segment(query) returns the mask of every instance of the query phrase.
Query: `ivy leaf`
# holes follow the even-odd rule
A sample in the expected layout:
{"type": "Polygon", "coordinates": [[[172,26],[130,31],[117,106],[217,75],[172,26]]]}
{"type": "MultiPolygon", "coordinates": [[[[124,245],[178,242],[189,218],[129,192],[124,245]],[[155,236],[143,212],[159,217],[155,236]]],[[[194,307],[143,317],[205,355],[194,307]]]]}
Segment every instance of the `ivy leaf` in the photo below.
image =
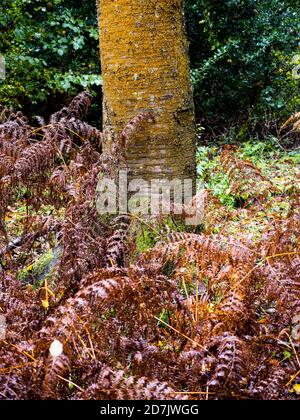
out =
{"type": "Polygon", "coordinates": [[[79,50],[79,49],[83,48],[83,47],[85,43],[84,37],[81,36],[76,38],[73,41],[73,47],[75,50],[79,50]]]}

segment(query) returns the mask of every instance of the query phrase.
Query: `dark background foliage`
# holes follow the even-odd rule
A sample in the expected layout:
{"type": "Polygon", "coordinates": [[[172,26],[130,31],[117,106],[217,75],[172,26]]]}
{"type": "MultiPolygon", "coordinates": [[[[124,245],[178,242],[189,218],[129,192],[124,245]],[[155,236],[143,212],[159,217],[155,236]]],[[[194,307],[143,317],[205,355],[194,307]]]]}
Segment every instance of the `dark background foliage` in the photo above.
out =
{"type": "MultiPolygon", "coordinates": [[[[218,133],[231,126],[236,126],[240,137],[254,129],[258,130],[266,121],[276,121],[299,109],[299,81],[292,78],[293,60],[297,55],[300,31],[299,0],[186,0],[186,15],[189,38],[197,117],[198,122],[205,127],[208,133],[218,133]]],[[[2,0],[2,12],[0,16],[0,54],[5,55],[7,66],[7,79],[0,82],[0,101],[6,105],[24,109],[29,114],[39,113],[48,114],[57,109],[79,91],[89,87],[97,96],[91,118],[92,122],[100,124],[101,85],[98,43],[97,18],[95,0],[80,2],[73,0],[2,0]]]]}
{"type": "Polygon", "coordinates": [[[211,125],[222,126],[234,121],[242,122],[251,119],[263,120],[266,113],[269,118],[283,117],[288,114],[295,111],[299,105],[299,82],[292,78],[293,58],[297,53],[300,29],[299,8],[300,4],[298,0],[291,1],[271,0],[225,0],[221,2],[217,0],[188,0],[187,5],[187,14],[188,28],[191,45],[191,52],[192,72],[195,88],[195,98],[197,114],[202,116],[211,125]]]}
{"type": "Polygon", "coordinates": [[[94,0],[81,2],[74,0],[6,0],[2,1],[1,9],[5,12],[0,14],[0,53],[5,56],[7,68],[7,79],[0,84],[0,96],[2,104],[24,109],[30,113],[50,114],[57,109],[79,91],[88,88],[99,93],[101,83],[98,53],[98,36],[96,6],[94,0]]]}

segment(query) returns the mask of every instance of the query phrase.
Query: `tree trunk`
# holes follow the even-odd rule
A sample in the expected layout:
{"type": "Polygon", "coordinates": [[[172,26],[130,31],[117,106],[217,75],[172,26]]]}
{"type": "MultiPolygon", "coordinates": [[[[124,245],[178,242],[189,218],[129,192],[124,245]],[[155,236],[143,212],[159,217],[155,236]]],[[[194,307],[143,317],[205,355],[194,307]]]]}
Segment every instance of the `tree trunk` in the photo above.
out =
{"type": "Polygon", "coordinates": [[[195,133],[193,97],[189,69],[188,44],[186,36],[182,0],[98,0],[99,4],[100,43],[103,83],[104,105],[104,130],[109,142],[115,140],[128,121],[140,113],[154,111],[156,123],[147,125],[146,129],[135,135],[127,153],[129,167],[133,177],[149,179],[195,178],[195,133]]]}

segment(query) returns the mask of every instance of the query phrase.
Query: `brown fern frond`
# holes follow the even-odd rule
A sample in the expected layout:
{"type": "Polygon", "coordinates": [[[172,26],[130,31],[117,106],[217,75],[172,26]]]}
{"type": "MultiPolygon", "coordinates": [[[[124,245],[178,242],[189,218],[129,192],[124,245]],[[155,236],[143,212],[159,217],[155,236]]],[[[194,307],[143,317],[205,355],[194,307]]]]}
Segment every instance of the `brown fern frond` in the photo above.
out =
{"type": "Polygon", "coordinates": [[[128,231],[131,220],[130,216],[124,215],[116,217],[113,223],[113,234],[108,238],[107,245],[107,253],[106,257],[108,266],[115,266],[120,267],[124,266],[125,262],[126,255],[128,251],[128,247],[126,242],[128,234],[128,231]]]}
{"type": "Polygon", "coordinates": [[[216,366],[211,380],[208,384],[212,387],[222,389],[226,389],[233,392],[238,390],[246,383],[247,371],[247,364],[248,360],[245,345],[239,338],[231,334],[225,333],[222,338],[218,350],[218,354],[216,366]]]}
{"type": "Polygon", "coordinates": [[[247,288],[243,287],[238,289],[231,287],[220,304],[216,309],[216,316],[219,321],[223,323],[224,326],[226,326],[226,330],[234,332],[243,328],[245,322],[249,321],[249,311],[247,303],[247,295],[244,290],[247,288]]]}
{"type": "Polygon", "coordinates": [[[43,171],[49,170],[54,164],[54,159],[56,152],[55,147],[52,143],[47,140],[45,140],[25,149],[21,154],[15,165],[15,169],[18,177],[21,179],[26,179],[34,174],[37,174],[43,171]]]}
{"type": "Polygon", "coordinates": [[[122,131],[120,137],[119,142],[119,146],[122,153],[125,152],[126,149],[129,145],[131,140],[134,136],[136,132],[142,128],[144,124],[149,123],[155,123],[155,118],[153,113],[141,113],[128,122],[127,124],[122,131]]]}
{"type": "Polygon", "coordinates": [[[74,98],[69,105],[69,106],[64,108],[51,116],[50,120],[50,124],[54,124],[59,122],[63,119],[68,119],[72,118],[81,119],[86,115],[91,105],[92,99],[92,95],[87,91],[81,93],[74,98]]]}
{"type": "MultiPolygon", "coordinates": [[[[67,133],[69,137],[78,142],[82,141],[87,142],[94,144],[98,152],[102,153],[103,135],[99,130],[78,119],[72,118],[70,119],[61,119],[59,123],[67,133]]],[[[60,146],[61,151],[63,146],[60,146]]],[[[57,125],[53,126],[56,127],[57,125]]]]}
{"type": "Polygon", "coordinates": [[[292,125],[292,130],[295,131],[300,131],[300,112],[294,114],[281,126],[280,131],[281,131],[288,127],[292,125]]]}
{"type": "Polygon", "coordinates": [[[69,109],[71,113],[76,117],[74,118],[82,119],[85,117],[92,103],[92,95],[90,92],[86,91],[82,92],[75,97],[71,102],[69,105],[69,109]]]}
{"type": "Polygon", "coordinates": [[[265,177],[261,172],[251,161],[239,159],[236,154],[237,148],[233,146],[226,146],[221,155],[221,164],[228,175],[232,194],[246,199],[246,200],[253,197],[257,199],[263,199],[271,192],[275,192],[277,191],[270,180],[265,177]]]}
{"type": "Polygon", "coordinates": [[[122,370],[116,371],[113,370],[108,367],[103,367],[99,375],[97,383],[92,385],[82,393],[78,395],[78,399],[94,399],[123,400],[179,400],[186,399],[184,396],[177,395],[172,387],[166,383],[162,383],[157,380],[151,380],[144,377],[136,378],[132,376],[126,377],[126,372],[122,370]]]}
{"type": "Polygon", "coordinates": [[[276,400],[280,399],[280,396],[284,394],[285,383],[287,382],[287,374],[284,369],[283,369],[278,366],[276,367],[271,367],[269,374],[265,379],[261,379],[257,384],[250,387],[250,395],[256,399],[265,400],[276,400]]]}
{"type": "Polygon", "coordinates": [[[8,176],[11,174],[14,168],[14,164],[13,159],[5,154],[0,153],[0,179],[3,177],[8,176]]]}

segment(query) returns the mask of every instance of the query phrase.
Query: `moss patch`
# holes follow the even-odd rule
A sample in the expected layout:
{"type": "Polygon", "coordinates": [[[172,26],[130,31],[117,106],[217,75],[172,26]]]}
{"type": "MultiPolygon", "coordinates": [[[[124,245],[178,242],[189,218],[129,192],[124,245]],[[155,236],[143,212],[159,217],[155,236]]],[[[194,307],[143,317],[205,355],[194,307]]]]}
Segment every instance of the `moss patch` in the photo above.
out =
{"type": "Polygon", "coordinates": [[[38,260],[24,269],[18,272],[17,276],[19,280],[25,283],[29,282],[38,285],[38,283],[42,281],[51,271],[53,267],[55,256],[52,250],[51,250],[41,256],[38,260]]]}

